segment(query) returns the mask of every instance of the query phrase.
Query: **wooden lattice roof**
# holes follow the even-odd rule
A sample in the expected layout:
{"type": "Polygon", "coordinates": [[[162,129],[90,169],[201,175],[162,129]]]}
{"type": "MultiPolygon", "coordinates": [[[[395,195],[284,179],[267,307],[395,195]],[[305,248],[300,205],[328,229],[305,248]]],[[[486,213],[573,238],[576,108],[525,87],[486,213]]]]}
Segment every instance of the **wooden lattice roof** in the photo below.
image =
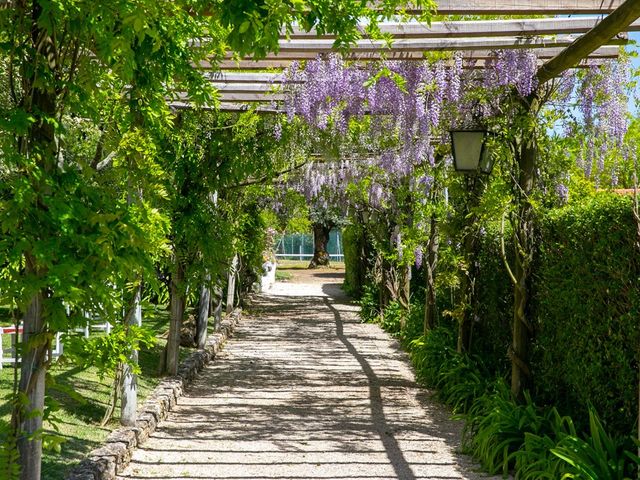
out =
{"type": "MultiPolygon", "coordinates": [[[[628,42],[627,32],[640,31],[640,0],[438,0],[438,15],[446,18],[428,25],[414,20],[404,22],[386,22],[380,24],[380,30],[394,39],[390,43],[365,37],[358,40],[344,56],[349,60],[363,62],[383,59],[404,60],[421,60],[430,52],[462,52],[465,67],[481,68],[497,49],[533,49],[539,60],[539,79],[544,82],[556,75],[570,63],[570,67],[593,65],[618,56],[620,47],[628,42]],[[564,15],[547,18],[523,18],[504,20],[446,20],[447,15],[541,15],[564,15]],[[592,14],[592,16],[570,16],[577,14],[592,14]]],[[[261,59],[238,58],[231,52],[220,62],[203,62],[200,66],[220,93],[220,110],[236,110],[244,108],[243,104],[265,102],[264,110],[270,110],[268,103],[283,97],[273,89],[280,81],[279,71],[296,61],[302,61],[333,52],[334,37],[295,29],[289,35],[280,37],[278,53],[272,53],[261,59]]],[[[187,95],[181,95],[171,104],[180,109],[189,106],[187,95]]]]}

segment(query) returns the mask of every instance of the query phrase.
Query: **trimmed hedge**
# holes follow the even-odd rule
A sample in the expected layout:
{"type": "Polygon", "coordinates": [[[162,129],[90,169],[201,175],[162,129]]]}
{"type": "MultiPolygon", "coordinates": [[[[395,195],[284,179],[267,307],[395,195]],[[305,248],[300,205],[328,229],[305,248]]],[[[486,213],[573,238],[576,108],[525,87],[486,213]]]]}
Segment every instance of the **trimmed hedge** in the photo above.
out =
{"type": "MultiPolygon", "coordinates": [[[[637,421],[638,403],[638,362],[640,343],[640,256],[633,245],[636,240],[631,198],[603,193],[557,209],[550,210],[539,218],[539,248],[533,274],[532,320],[536,330],[531,360],[536,402],[557,406],[562,413],[569,414],[584,426],[588,423],[588,403],[592,404],[610,430],[621,435],[629,434],[637,421]]],[[[511,340],[512,288],[501,258],[498,231],[489,230],[483,239],[478,284],[481,299],[480,322],[474,327],[473,350],[481,356],[492,370],[501,373],[508,372],[507,348],[511,340]]],[[[513,249],[507,244],[508,253],[513,249]]]]}
{"type": "Polygon", "coordinates": [[[593,198],[549,212],[542,220],[540,230],[543,239],[536,271],[534,304],[537,329],[534,350],[533,367],[539,397],[581,418],[588,418],[587,403],[591,402],[612,431],[628,434],[636,422],[638,411],[638,359],[640,344],[640,256],[633,245],[636,240],[631,198],[608,194],[601,194],[593,198]],[[574,412],[577,406],[584,411],[574,412]]]}
{"type": "Polygon", "coordinates": [[[364,231],[360,226],[353,224],[347,226],[342,230],[343,238],[343,247],[345,266],[345,276],[344,285],[345,291],[355,298],[360,298],[364,292],[364,288],[366,281],[365,275],[366,263],[366,259],[363,258],[366,240],[364,231]]]}
{"type": "MultiPolygon", "coordinates": [[[[608,193],[601,193],[560,208],[543,212],[538,219],[538,250],[533,268],[530,313],[535,332],[531,354],[531,366],[534,384],[533,397],[537,404],[556,406],[561,414],[573,417],[579,429],[588,429],[590,404],[603,420],[607,431],[619,436],[627,436],[636,428],[638,411],[638,384],[640,349],[640,254],[635,248],[636,226],[633,216],[631,198],[608,193]]],[[[479,276],[476,283],[481,304],[472,334],[472,354],[477,355],[488,370],[494,374],[508,378],[510,365],[507,354],[511,338],[511,325],[513,313],[513,288],[502,260],[498,229],[489,225],[482,236],[479,260],[479,276]]],[[[362,259],[348,247],[357,243],[349,237],[357,235],[358,227],[349,227],[345,232],[345,257],[347,268],[347,283],[352,289],[355,282],[349,278],[350,265],[362,259]]],[[[451,309],[449,295],[440,295],[443,310],[451,309]]],[[[413,281],[415,291],[423,286],[422,275],[416,275],[413,281]]],[[[507,256],[514,252],[507,232],[507,256]]],[[[402,332],[402,338],[411,341],[411,332],[402,332]]],[[[376,298],[369,292],[370,302],[376,307],[376,298]]],[[[443,326],[450,320],[442,318],[443,326]]]]}

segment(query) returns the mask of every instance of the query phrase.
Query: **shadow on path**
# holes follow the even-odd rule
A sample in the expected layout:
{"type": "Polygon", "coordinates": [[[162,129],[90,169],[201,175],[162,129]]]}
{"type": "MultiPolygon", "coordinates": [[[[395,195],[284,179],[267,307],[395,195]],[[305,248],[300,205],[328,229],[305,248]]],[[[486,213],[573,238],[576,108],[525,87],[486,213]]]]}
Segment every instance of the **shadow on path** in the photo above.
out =
{"type": "Polygon", "coordinates": [[[398,344],[377,326],[359,322],[357,311],[335,282],[329,283],[278,285],[278,295],[258,295],[249,311],[252,315],[243,319],[236,333],[214,363],[206,367],[176,408],[143,447],[134,452],[131,465],[119,478],[141,480],[145,479],[324,480],[365,480],[384,479],[407,480],[472,480],[483,478],[466,459],[455,452],[460,431],[459,425],[448,420],[446,411],[433,404],[417,385],[406,354],[399,350],[398,344]]]}
{"type": "Polygon", "coordinates": [[[371,418],[389,459],[398,478],[406,480],[415,480],[416,478],[389,426],[386,420],[384,412],[381,390],[378,378],[373,369],[364,357],[359,354],[357,350],[345,335],[341,317],[339,312],[325,297],[324,302],[334,315],[337,337],[345,346],[350,354],[358,361],[368,380],[369,384],[369,394],[371,413],[371,418]]]}

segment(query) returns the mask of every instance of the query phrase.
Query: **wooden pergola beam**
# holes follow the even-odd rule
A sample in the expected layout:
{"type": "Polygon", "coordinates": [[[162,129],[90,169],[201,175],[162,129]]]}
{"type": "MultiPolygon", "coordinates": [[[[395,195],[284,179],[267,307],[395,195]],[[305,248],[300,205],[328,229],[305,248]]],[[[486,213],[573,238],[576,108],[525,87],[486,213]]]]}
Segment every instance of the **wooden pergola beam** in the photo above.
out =
{"type": "Polygon", "coordinates": [[[625,29],[640,17],[640,0],[626,0],[622,5],[586,34],[580,37],[562,52],[543,65],[537,72],[538,82],[542,84],[556,77],[566,70],[571,68],[625,29]]]}
{"type": "MultiPolygon", "coordinates": [[[[315,52],[284,52],[279,55],[270,55],[265,59],[259,60],[245,59],[239,60],[227,59],[215,64],[208,62],[202,62],[199,67],[205,70],[260,70],[285,68],[290,65],[292,61],[299,61],[315,59],[319,54],[315,52]]],[[[589,55],[589,59],[617,58],[619,54],[619,46],[605,46],[596,50],[589,55]]],[[[424,60],[423,52],[394,52],[385,53],[384,58],[391,60],[424,60]]],[[[378,52],[365,52],[357,54],[351,53],[346,55],[347,60],[356,61],[377,61],[382,59],[383,55],[378,52]]],[[[463,58],[469,61],[473,60],[482,61],[491,58],[494,52],[489,50],[462,51],[463,58]]],[[[541,59],[550,59],[562,52],[564,48],[556,47],[536,49],[536,55],[541,59]]]]}
{"type": "Polygon", "coordinates": [[[573,14],[607,14],[612,12],[622,4],[624,0],[438,0],[438,15],[536,15],[541,14],[552,15],[573,14]]]}
{"type": "MultiPolygon", "coordinates": [[[[559,15],[582,14],[607,14],[613,12],[624,0],[437,0],[437,15],[559,15]]],[[[422,14],[423,10],[411,9],[403,9],[404,13],[417,15],[422,14]]],[[[211,15],[213,12],[205,12],[204,15],[211,15]]],[[[371,4],[376,3],[371,0],[371,4]]],[[[4,0],[9,2],[12,0],[4,0]]]]}
{"type": "MultiPolygon", "coordinates": [[[[239,111],[246,111],[253,109],[260,113],[285,113],[281,108],[274,108],[266,104],[256,104],[250,105],[246,103],[230,102],[219,102],[218,106],[210,105],[204,105],[197,107],[203,110],[232,111],[238,112],[239,111]]],[[[171,101],[167,104],[172,108],[177,110],[190,109],[196,108],[194,104],[188,101],[171,101]]]]}
{"type": "MultiPolygon", "coordinates": [[[[434,22],[430,25],[416,21],[410,22],[384,22],[379,24],[380,31],[391,36],[396,39],[409,38],[464,38],[506,36],[554,35],[559,34],[580,34],[588,32],[601,21],[602,17],[567,17],[561,18],[525,19],[476,21],[462,21],[434,22]]],[[[299,28],[295,28],[288,38],[295,39],[334,39],[334,35],[318,35],[315,30],[307,32],[299,28]]],[[[640,21],[635,21],[628,27],[626,31],[640,31],[640,21]]]]}
{"type": "MultiPolygon", "coordinates": [[[[367,39],[357,41],[349,50],[354,54],[369,52],[389,52],[393,51],[410,52],[443,51],[463,51],[483,49],[546,48],[572,45],[580,37],[572,35],[505,37],[446,38],[422,38],[396,39],[389,47],[384,41],[367,39]]],[[[279,44],[280,52],[278,56],[284,53],[298,53],[309,52],[320,53],[334,51],[334,42],[330,39],[306,39],[302,40],[281,40],[279,44]]],[[[627,42],[627,35],[616,33],[602,43],[619,45],[627,42]]]]}
{"type": "MultiPolygon", "coordinates": [[[[264,102],[279,101],[285,101],[285,94],[281,93],[275,93],[262,90],[248,91],[218,91],[218,98],[219,102],[242,103],[264,102]]],[[[189,97],[186,92],[177,92],[170,100],[170,102],[189,102],[189,97]]]]}

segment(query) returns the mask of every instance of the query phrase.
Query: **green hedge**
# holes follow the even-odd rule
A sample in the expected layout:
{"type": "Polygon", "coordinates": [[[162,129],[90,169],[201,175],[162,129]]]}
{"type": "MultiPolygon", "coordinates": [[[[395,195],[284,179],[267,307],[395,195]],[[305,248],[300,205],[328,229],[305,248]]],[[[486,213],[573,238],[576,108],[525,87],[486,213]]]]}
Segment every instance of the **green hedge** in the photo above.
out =
{"type": "Polygon", "coordinates": [[[364,287],[366,279],[365,274],[366,265],[363,261],[363,245],[366,240],[363,230],[360,226],[352,224],[345,227],[342,232],[343,236],[343,247],[345,267],[345,278],[344,285],[345,291],[355,298],[360,298],[364,292],[364,287]]]}
{"type": "Polygon", "coordinates": [[[576,405],[584,409],[590,401],[611,429],[620,433],[628,433],[636,422],[638,404],[638,350],[640,346],[640,256],[633,245],[636,240],[631,198],[608,194],[601,194],[594,198],[550,212],[541,221],[540,232],[543,239],[536,271],[534,304],[537,329],[533,358],[534,373],[539,396],[582,419],[587,417],[587,411],[575,412],[576,405]]]}
{"type": "MultiPolygon", "coordinates": [[[[631,198],[607,193],[602,193],[562,207],[544,212],[538,217],[537,239],[539,247],[533,268],[532,280],[531,319],[535,329],[531,360],[533,379],[533,398],[537,404],[556,406],[561,414],[572,416],[580,430],[588,428],[589,405],[593,405],[605,424],[606,429],[615,435],[626,436],[636,427],[638,411],[638,363],[640,344],[640,255],[635,248],[636,235],[631,198]]],[[[513,289],[502,260],[498,228],[488,225],[482,237],[479,261],[479,276],[476,283],[481,303],[472,334],[472,354],[477,355],[491,373],[508,379],[510,365],[507,354],[511,338],[513,289]]],[[[361,259],[348,245],[357,243],[346,240],[358,230],[345,231],[345,256],[348,273],[350,263],[361,259]]],[[[439,292],[442,311],[454,308],[448,295],[439,292]]],[[[413,283],[414,293],[423,285],[422,275],[417,271],[413,283]]],[[[377,306],[374,292],[369,292],[371,307],[377,306]]],[[[506,255],[513,254],[507,233],[506,255]]],[[[411,341],[411,332],[402,332],[401,338],[411,341]]],[[[447,326],[451,320],[445,317],[440,321],[447,326]]]]}
{"type": "MultiPolygon", "coordinates": [[[[587,405],[591,402],[610,430],[619,434],[628,434],[636,423],[638,403],[638,350],[640,346],[640,255],[634,250],[635,228],[631,198],[603,193],[545,213],[539,219],[539,248],[533,275],[532,319],[536,329],[531,362],[537,402],[555,405],[563,412],[586,424],[588,417],[587,405]]],[[[479,322],[474,329],[473,350],[481,356],[489,367],[501,373],[508,373],[507,349],[511,339],[512,289],[501,258],[498,231],[489,229],[482,241],[478,286],[482,303],[479,322]]]]}
{"type": "MultiPolygon", "coordinates": [[[[488,368],[496,372],[506,372],[509,367],[509,361],[507,355],[509,345],[511,341],[511,321],[513,313],[513,288],[504,265],[501,252],[499,228],[488,227],[481,240],[477,286],[480,302],[478,314],[479,321],[474,324],[472,335],[472,352],[481,356],[488,368]]],[[[513,251],[508,243],[504,249],[508,253],[513,251]]]]}

